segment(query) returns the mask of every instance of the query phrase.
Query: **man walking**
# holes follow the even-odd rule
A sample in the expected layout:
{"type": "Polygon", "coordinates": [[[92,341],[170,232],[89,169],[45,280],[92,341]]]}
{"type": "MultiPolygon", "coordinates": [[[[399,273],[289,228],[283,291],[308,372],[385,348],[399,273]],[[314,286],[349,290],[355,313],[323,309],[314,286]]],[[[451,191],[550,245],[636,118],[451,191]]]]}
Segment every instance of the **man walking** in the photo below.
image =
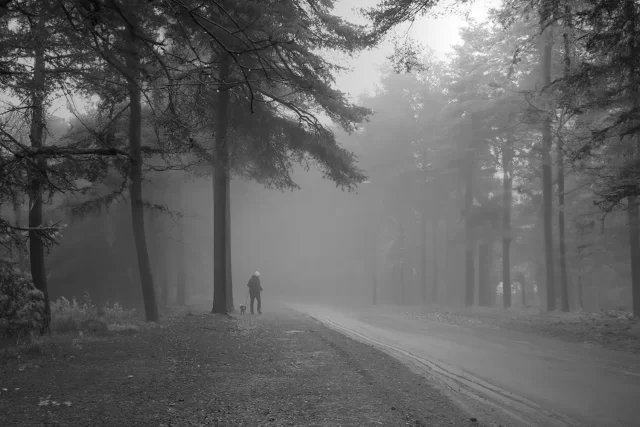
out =
{"type": "Polygon", "coordinates": [[[257,300],[257,308],[258,314],[262,314],[261,311],[261,292],[263,289],[260,283],[260,279],[259,278],[260,274],[257,270],[249,280],[248,285],[250,297],[250,306],[251,314],[254,314],[254,300],[257,300]]]}

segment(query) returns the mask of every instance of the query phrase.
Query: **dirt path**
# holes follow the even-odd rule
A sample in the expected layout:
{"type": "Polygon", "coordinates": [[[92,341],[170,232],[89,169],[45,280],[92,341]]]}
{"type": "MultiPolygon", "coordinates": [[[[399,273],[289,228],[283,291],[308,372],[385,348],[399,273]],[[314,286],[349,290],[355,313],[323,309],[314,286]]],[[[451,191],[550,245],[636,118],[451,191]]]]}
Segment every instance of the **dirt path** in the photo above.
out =
{"type": "Polygon", "coordinates": [[[484,425],[463,413],[422,377],[416,375],[392,358],[291,311],[281,313],[231,318],[206,314],[184,315],[163,321],[162,326],[132,335],[112,335],[55,339],[30,354],[0,360],[0,426],[369,426],[459,426],[484,425]]]}

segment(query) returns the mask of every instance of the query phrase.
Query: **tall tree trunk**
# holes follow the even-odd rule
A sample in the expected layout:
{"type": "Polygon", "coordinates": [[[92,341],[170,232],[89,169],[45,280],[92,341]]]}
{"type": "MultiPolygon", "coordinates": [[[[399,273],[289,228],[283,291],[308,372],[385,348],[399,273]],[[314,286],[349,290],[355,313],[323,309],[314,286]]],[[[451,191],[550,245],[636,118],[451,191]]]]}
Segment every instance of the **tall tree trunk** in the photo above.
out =
{"type": "Polygon", "coordinates": [[[227,314],[227,251],[227,214],[229,167],[229,154],[227,141],[229,96],[229,88],[226,83],[230,73],[230,60],[227,52],[221,52],[218,72],[220,85],[218,92],[216,110],[215,163],[213,167],[214,217],[214,295],[212,313],[227,314]]]}
{"type": "MultiPolygon", "coordinates": [[[[503,308],[509,308],[512,303],[512,297],[511,292],[505,292],[510,289],[511,277],[510,244],[512,240],[511,214],[512,204],[513,168],[514,137],[513,128],[508,131],[507,139],[502,153],[503,179],[503,202],[502,223],[503,227],[502,246],[502,272],[503,294],[503,308]]],[[[509,116],[509,127],[513,121],[514,115],[512,112],[509,116]]]]}
{"type": "MultiPolygon", "coordinates": [[[[557,141],[558,205],[559,245],[559,252],[561,291],[561,310],[565,312],[570,312],[566,256],[565,225],[565,179],[563,141],[561,136],[557,141]]],[[[564,48],[564,75],[569,77],[571,65],[571,48],[570,39],[571,23],[570,19],[571,9],[568,3],[565,7],[565,22],[563,34],[564,48]]],[[[564,103],[569,107],[569,94],[565,94],[564,103]]]]}
{"type": "MultiPolygon", "coordinates": [[[[554,270],[553,213],[553,206],[552,161],[551,157],[552,143],[552,124],[550,115],[547,114],[543,121],[542,132],[542,151],[543,163],[542,167],[543,189],[544,235],[545,249],[546,285],[546,307],[547,311],[554,311],[556,308],[556,302],[554,270]]],[[[553,41],[552,25],[548,25],[544,31],[543,45],[541,59],[542,84],[545,88],[551,83],[551,65],[553,41]]],[[[546,25],[546,20],[540,22],[546,25]]]]}
{"type": "Polygon", "coordinates": [[[473,203],[473,188],[474,152],[475,148],[474,139],[474,120],[473,112],[470,116],[470,126],[471,134],[469,140],[471,146],[468,150],[466,156],[465,186],[464,204],[465,218],[466,243],[465,252],[465,306],[472,306],[475,301],[475,244],[472,215],[473,203]]]}
{"type": "Polygon", "coordinates": [[[435,305],[438,301],[439,270],[438,265],[438,218],[435,214],[431,222],[431,237],[432,245],[431,243],[432,251],[432,277],[431,298],[431,302],[435,305]]]}
{"type": "Polygon", "coordinates": [[[139,16],[130,9],[134,7],[132,4],[129,8],[123,8],[126,13],[128,25],[125,32],[126,42],[126,53],[125,58],[127,70],[128,90],[130,101],[129,114],[129,140],[131,160],[131,175],[130,192],[133,232],[144,303],[146,320],[155,322],[159,319],[157,303],[148,250],[146,241],[144,211],[144,206],[142,196],[142,168],[141,133],[142,123],[141,90],[138,82],[139,54],[137,43],[136,29],[139,28],[139,16]]]}
{"type": "Polygon", "coordinates": [[[227,182],[227,192],[226,215],[226,256],[226,285],[227,287],[226,292],[227,310],[230,312],[235,312],[233,296],[232,273],[231,243],[231,231],[230,229],[231,217],[230,188],[231,179],[229,175],[227,182]]]}
{"type": "MultiPolygon", "coordinates": [[[[43,156],[36,156],[35,160],[37,170],[29,169],[29,208],[29,242],[31,273],[35,287],[43,293],[45,302],[45,321],[40,332],[44,334],[49,330],[50,318],[50,307],[45,266],[45,249],[44,242],[35,230],[43,225],[43,178],[46,173],[47,162],[43,156]]],[[[32,94],[32,117],[30,133],[31,147],[35,150],[42,148],[45,124],[44,111],[45,81],[45,50],[44,45],[46,38],[46,24],[47,2],[41,7],[35,31],[34,72],[32,94]]]]}

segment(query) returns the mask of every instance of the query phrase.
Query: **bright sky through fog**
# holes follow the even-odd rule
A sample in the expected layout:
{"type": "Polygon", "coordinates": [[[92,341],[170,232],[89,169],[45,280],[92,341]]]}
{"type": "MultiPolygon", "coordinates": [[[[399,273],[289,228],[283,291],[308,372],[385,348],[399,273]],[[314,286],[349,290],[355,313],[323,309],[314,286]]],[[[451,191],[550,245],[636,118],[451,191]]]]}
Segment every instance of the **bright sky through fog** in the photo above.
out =
{"type": "MultiPolygon", "coordinates": [[[[440,59],[446,59],[447,54],[452,52],[452,46],[460,43],[459,30],[464,24],[464,19],[460,14],[442,13],[440,17],[420,17],[414,24],[408,34],[422,44],[431,48],[440,59]]],[[[354,97],[373,90],[378,82],[380,74],[378,68],[385,63],[387,58],[393,51],[392,43],[388,41],[373,51],[364,52],[356,58],[348,60],[348,65],[353,71],[338,76],[336,80],[338,88],[354,97]]],[[[360,23],[366,22],[353,10],[359,8],[373,6],[378,3],[378,0],[336,0],[336,13],[353,22],[360,23]]],[[[478,21],[486,20],[489,8],[499,6],[500,0],[475,0],[471,4],[458,9],[468,12],[470,17],[478,21]]],[[[403,36],[409,27],[408,25],[397,31],[399,36],[403,36]]],[[[436,11],[441,12],[443,8],[437,7],[436,11]]],[[[444,0],[445,4],[452,2],[444,0]]]]}

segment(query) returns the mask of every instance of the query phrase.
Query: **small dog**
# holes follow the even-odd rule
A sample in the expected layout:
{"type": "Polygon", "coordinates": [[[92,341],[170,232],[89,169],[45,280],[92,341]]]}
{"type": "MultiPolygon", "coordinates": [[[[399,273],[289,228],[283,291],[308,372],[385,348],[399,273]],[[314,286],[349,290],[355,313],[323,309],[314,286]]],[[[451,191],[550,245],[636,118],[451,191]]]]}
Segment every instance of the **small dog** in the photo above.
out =
{"type": "Polygon", "coordinates": [[[241,314],[245,314],[246,310],[246,305],[240,304],[240,310],[241,314]]]}

